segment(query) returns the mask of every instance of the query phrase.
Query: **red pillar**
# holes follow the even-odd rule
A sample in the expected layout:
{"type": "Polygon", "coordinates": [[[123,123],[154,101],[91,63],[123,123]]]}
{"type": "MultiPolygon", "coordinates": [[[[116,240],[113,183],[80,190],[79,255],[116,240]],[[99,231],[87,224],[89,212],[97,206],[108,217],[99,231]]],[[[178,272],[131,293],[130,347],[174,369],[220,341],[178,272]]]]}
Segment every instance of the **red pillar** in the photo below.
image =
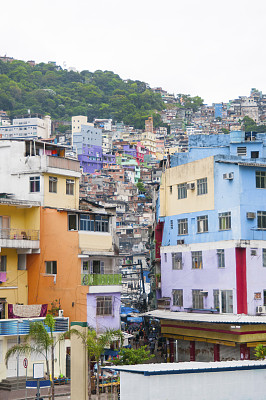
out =
{"type": "Polygon", "coordinates": [[[235,249],[236,259],[236,279],[237,301],[237,313],[240,314],[247,314],[247,290],[246,269],[246,249],[244,248],[237,248],[235,249]]]}
{"type": "Polygon", "coordinates": [[[220,361],[220,345],[218,344],[214,344],[214,361],[220,361]]]}
{"type": "Polygon", "coordinates": [[[190,361],[195,361],[195,341],[190,341],[190,361]]]}
{"type": "Polygon", "coordinates": [[[172,362],[173,364],[174,360],[174,339],[169,339],[170,355],[170,362],[172,362]]]}

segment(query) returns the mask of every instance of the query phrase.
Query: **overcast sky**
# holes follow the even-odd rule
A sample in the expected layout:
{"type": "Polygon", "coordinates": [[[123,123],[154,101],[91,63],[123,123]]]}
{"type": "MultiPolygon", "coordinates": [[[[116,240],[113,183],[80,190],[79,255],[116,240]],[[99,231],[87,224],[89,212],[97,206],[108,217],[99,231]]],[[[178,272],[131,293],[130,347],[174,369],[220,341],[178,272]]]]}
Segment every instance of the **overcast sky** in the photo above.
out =
{"type": "Polygon", "coordinates": [[[221,1],[209,0],[86,0],[10,0],[1,2],[0,21],[0,54],[24,60],[34,60],[38,62],[56,61],[58,65],[75,68],[79,71],[86,69],[93,72],[98,69],[114,71],[122,78],[145,81],[152,87],[159,86],[171,93],[184,93],[201,96],[207,104],[236,98],[240,95],[248,95],[252,86],[266,93],[265,21],[266,17],[266,0],[225,0],[221,1]]]}

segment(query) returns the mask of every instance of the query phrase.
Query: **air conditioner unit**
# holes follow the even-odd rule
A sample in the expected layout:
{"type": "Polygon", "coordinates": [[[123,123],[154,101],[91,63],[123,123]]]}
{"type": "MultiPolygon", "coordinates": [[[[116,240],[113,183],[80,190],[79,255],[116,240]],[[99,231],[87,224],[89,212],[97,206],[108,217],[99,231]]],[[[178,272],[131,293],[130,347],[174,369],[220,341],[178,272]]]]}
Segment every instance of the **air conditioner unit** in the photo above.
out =
{"type": "Polygon", "coordinates": [[[58,309],[58,316],[61,318],[65,317],[64,316],[64,312],[61,308],[59,311],[58,309]]]}
{"type": "Polygon", "coordinates": [[[252,212],[247,212],[246,215],[247,219],[255,219],[256,217],[256,213],[252,212]]]}
{"type": "Polygon", "coordinates": [[[195,183],[193,182],[191,183],[187,183],[187,189],[190,190],[194,190],[195,188],[195,183]]]}
{"type": "Polygon", "coordinates": [[[177,245],[185,244],[184,243],[184,239],[180,240],[177,240],[177,245]]]}
{"type": "Polygon", "coordinates": [[[234,173],[232,172],[228,173],[223,174],[223,179],[232,180],[234,177],[234,173]]]}
{"type": "Polygon", "coordinates": [[[256,309],[256,313],[259,314],[265,314],[266,312],[266,306],[257,306],[256,309]]]}
{"type": "Polygon", "coordinates": [[[257,256],[257,249],[251,249],[251,256],[257,256]]]}

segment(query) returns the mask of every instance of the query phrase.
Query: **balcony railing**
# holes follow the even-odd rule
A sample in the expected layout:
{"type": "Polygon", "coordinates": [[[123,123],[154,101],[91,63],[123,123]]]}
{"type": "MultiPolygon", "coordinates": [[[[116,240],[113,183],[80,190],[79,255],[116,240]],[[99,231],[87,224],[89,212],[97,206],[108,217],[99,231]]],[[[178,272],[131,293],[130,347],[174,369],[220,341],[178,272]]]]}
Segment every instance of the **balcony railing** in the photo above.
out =
{"type": "Polygon", "coordinates": [[[103,285],[101,286],[110,285],[121,285],[122,283],[122,275],[120,274],[82,274],[81,277],[81,283],[82,285],[91,286],[98,286],[103,285]]]}
{"type": "MultiPolygon", "coordinates": [[[[33,318],[31,319],[10,319],[0,320],[0,336],[8,336],[15,335],[13,336],[21,335],[25,335],[29,333],[30,327],[31,322],[40,322],[44,323],[44,318],[33,318]]],[[[66,332],[69,328],[69,318],[64,318],[55,317],[55,323],[54,332],[66,332]]],[[[44,325],[47,331],[50,331],[48,327],[44,325]]]]}
{"type": "Polygon", "coordinates": [[[76,172],[79,172],[80,170],[80,162],[77,160],[73,160],[66,158],[57,157],[51,156],[47,156],[47,165],[48,167],[65,169],[68,170],[72,170],[76,172]]]}
{"type": "Polygon", "coordinates": [[[35,241],[39,240],[39,230],[30,230],[12,229],[0,229],[0,239],[15,240],[28,240],[35,241]]]}

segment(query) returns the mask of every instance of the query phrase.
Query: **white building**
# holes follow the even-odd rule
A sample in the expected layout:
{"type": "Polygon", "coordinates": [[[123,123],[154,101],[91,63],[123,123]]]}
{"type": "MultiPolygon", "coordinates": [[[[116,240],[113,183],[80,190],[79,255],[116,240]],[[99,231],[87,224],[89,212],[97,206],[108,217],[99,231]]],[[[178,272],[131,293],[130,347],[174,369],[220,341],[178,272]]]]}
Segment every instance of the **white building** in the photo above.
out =
{"type": "Polygon", "coordinates": [[[13,124],[9,125],[4,125],[0,126],[0,137],[5,139],[14,138],[39,138],[46,139],[51,136],[51,116],[45,116],[42,118],[35,117],[21,118],[13,119],[13,124]]]}

